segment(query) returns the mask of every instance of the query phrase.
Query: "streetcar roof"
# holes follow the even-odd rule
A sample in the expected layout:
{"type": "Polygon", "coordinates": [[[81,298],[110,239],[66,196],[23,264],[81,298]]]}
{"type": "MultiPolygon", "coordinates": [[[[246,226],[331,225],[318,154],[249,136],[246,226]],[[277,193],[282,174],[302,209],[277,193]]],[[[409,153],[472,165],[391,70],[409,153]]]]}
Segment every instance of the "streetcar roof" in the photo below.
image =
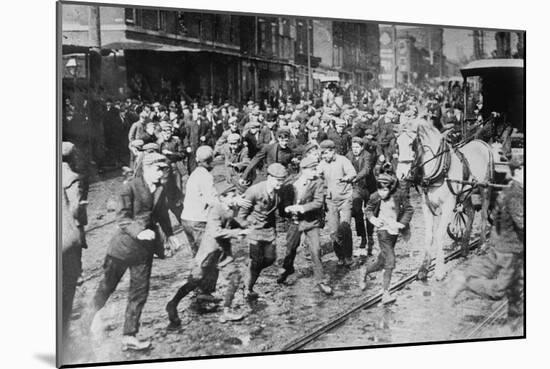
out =
{"type": "Polygon", "coordinates": [[[483,59],[479,60],[473,61],[461,68],[461,72],[464,78],[465,77],[483,74],[484,72],[493,71],[498,69],[502,69],[523,70],[524,66],[524,59],[483,59]]]}

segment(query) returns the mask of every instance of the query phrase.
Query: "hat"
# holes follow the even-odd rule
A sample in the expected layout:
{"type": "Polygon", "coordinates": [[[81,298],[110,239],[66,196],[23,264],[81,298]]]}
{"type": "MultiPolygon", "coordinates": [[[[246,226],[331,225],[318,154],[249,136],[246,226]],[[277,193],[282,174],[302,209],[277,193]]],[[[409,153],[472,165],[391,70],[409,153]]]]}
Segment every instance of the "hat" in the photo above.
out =
{"type": "Polygon", "coordinates": [[[152,143],[148,143],[144,145],[143,144],[142,150],[145,151],[159,151],[160,148],[158,144],[156,143],[154,143],[150,142],[152,143]]]}
{"type": "Polygon", "coordinates": [[[318,149],[319,147],[319,145],[317,143],[313,142],[311,143],[309,143],[306,147],[304,151],[304,153],[308,153],[310,151],[314,149],[318,149]]]}
{"type": "Polygon", "coordinates": [[[317,166],[318,165],[318,161],[314,158],[310,156],[303,158],[300,163],[300,168],[303,169],[313,168],[317,166]]]}
{"type": "Polygon", "coordinates": [[[284,137],[289,138],[290,136],[290,130],[286,127],[282,127],[277,130],[277,137],[284,137]]]}
{"type": "Polygon", "coordinates": [[[375,135],[375,133],[373,129],[371,128],[369,128],[365,130],[365,136],[369,136],[369,135],[374,137],[375,135]]]}
{"type": "Polygon", "coordinates": [[[236,186],[224,180],[216,183],[215,182],[214,186],[217,192],[220,196],[222,196],[228,193],[236,190],[236,186]]]}
{"type": "Polygon", "coordinates": [[[197,162],[203,162],[213,158],[213,151],[211,147],[209,146],[201,146],[196,149],[195,157],[197,162]]]}
{"type": "Polygon", "coordinates": [[[335,149],[335,144],[332,140],[326,139],[328,140],[323,140],[320,144],[320,148],[323,149],[335,149]]]}
{"type": "Polygon", "coordinates": [[[247,103],[247,105],[252,105],[255,103],[251,100],[250,99],[247,103]]]}
{"type": "Polygon", "coordinates": [[[395,185],[397,181],[397,180],[393,175],[385,173],[381,173],[376,179],[377,184],[379,184],[385,187],[392,189],[395,185]]]}
{"type": "Polygon", "coordinates": [[[335,119],[334,117],[335,125],[338,126],[345,126],[347,124],[345,120],[341,118],[336,117],[335,119]]]}
{"type": "Polygon", "coordinates": [[[241,136],[237,133],[232,133],[228,135],[227,140],[228,143],[237,143],[241,141],[241,136]]]}
{"type": "Polygon", "coordinates": [[[62,142],[62,157],[67,157],[71,155],[73,153],[75,146],[73,143],[65,141],[66,142],[62,142]]]}
{"type": "Polygon", "coordinates": [[[173,127],[171,123],[166,121],[161,121],[159,124],[162,130],[172,129],[173,127]]]}
{"type": "Polygon", "coordinates": [[[260,128],[261,126],[262,125],[258,122],[256,121],[254,122],[250,122],[249,128],[260,128]]]}
{"type": "Polygon", "coordinates": [[[237,120],[237,117],[233,116],[228,119],[228,124],[232,124],[237,122],[238,118],[237,120]]]}
{"type": "Polygon", "coordinates": [[[352,144],[355,143],[363,144],[363,140],[362,138],[358,136],[354,136],[353,138],[352,136],[351,142],[352,144]]]}
{"type": "Polygon", "coordinates": [[[166,167],[168,166],[167,159],[165,156],[155,152],[151,153],[147,153],[143,158],[142,162],[143,166],[149,166],[156,165],[166,167]]]}
{"type": "Polygon", "coordinates": [[[272,176],[278,178],[286,178],[288,174],[287,170],[282,164],[278,163],[274,163],[270,165],[269,165],[267,169],[267,173],[272,176]]]}

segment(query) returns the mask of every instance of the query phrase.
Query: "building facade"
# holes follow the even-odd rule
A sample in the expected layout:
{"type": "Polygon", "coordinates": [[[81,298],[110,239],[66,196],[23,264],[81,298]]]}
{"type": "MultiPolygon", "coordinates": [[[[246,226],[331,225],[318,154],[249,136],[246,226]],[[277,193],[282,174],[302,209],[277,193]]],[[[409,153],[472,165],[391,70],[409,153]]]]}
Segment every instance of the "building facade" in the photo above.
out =
{"type": "Polygon", "coordinates": [[[250,99],[268,99],[282,90],[295,97],[305,90],[318,88],[320,75],[338,75],[343,83],[365,84],[377,82],[380,68],[378,24],[341,22],[294,17],[254,16],[142,8],[62,4],[62,53],[65,66],[77,63],[77,68],[68,74],[66,67],[63,73],[64,91],[88,85],[95,80],[100,94],[115,97],[129,96],[149,100],[164,98],[208,99],[218,103],[226,101],[241,102],[250,99]],[[99,51],[94,54],[91,49],[99,51]]]}

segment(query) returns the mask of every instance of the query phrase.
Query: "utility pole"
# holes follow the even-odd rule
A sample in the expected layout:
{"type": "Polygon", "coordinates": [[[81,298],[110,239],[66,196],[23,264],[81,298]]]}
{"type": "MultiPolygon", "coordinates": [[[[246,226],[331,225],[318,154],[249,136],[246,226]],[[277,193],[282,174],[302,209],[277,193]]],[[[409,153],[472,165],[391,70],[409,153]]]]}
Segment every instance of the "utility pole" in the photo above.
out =
{"type": "Polygon", "coordinates": [[[394,76],[394,87],[397,87],[398,74],[397,53],[397,33],[396,26],[394,25],[392,26],[393,34],[393,38],[392,36],[393,42],[393,56],[394,76]]]}
{"type": "MultiPolygon", "coordinates": [[[[258,64],[257,59],[254,63],[254,100],[257,101],[258,97],[258,85],[259,81],[258,74],[258,64]]],[[[256,15],[254,18],[254,36],[255,44],[254,42],[255,48],[255,57],[258,57],[259,52],[258,37],[258,18],[256,15]]]]}
{"type": "Polygon", "coordinates": [[[89,151],[90,155],[89,159],[96,161],[99,170],[100,164],[104,157],[103,146],[104,148],[104,132],[101,119],[99,115],[99,98],[98,93],[101,82],[101,38],[100,15],[100,6],[90,6],[88,22],[88,38],[90,46],[88,56],[89,64],[87,102],[88,124],[88,141],[90,146],[89,151]]]}
{"type": "Polygon", "coordinates": [[[310,30],[309,32],[310,24],[310,20],[306,18],[306,32],[307,52],[307,74],[308,72],[307,81],[307,92],[311,92],[312,86],[312,82],[311,75],[312,77],[311,68],[311,59],[310,52],[311,54],[310,47],[310,30]]]}

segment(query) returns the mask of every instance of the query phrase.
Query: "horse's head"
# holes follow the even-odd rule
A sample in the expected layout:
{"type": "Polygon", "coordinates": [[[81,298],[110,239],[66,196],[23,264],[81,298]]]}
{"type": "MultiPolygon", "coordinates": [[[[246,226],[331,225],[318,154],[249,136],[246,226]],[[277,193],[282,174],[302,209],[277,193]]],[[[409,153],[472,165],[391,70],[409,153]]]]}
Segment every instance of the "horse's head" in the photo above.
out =
{"type": "Polygon", "coordinates": [[[403,125],[403,129],[396,140],[398,148],[398,162],[396,170],[396,175],[399,180],[405,180],[414,181],[416,176],[416,164],[421,156],[422,147],[419,143],[418,134],[418,124],[411,120],[403,125]]]}

